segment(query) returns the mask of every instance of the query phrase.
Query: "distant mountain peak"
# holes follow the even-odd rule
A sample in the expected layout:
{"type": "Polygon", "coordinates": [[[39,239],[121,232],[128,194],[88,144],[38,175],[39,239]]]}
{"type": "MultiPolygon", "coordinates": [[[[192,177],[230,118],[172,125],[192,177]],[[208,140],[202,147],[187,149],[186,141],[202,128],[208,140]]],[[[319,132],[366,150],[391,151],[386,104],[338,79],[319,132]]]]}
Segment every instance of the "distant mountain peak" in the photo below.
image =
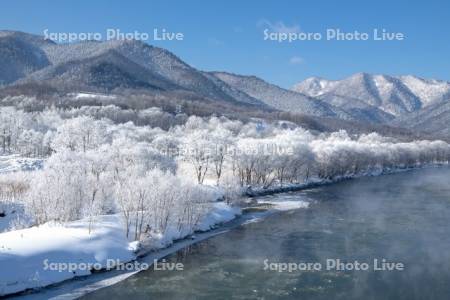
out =
{"type": "Polygon", "coordinates": [[[387,113],[397,116],[416,111],[432,103],[438,102],[448,98],[450,91],[450,83],[444,81],[432,80],[425,80],[412,75],[400,76],[393,76],[382,74],[374,74],[359,72],[341,80],[328,80],[315,77],[309,78],[293,86],[292,90],[335,104],[339,103],[347,107],[351,107],[353,102],[359,106],[361,102],[378,108],[387,113]]]}
{"type": "Polygon", "coordinates": [[[334,82],[320,77],[310,77],[299,83],[294,85],[292,88],[294,91],[308,95],[312,97],[315,97],[320,95],[324,93],[329,87],[329,86],[334,82]],[[304,92],[307,91],[307,93],[304,92]]]}

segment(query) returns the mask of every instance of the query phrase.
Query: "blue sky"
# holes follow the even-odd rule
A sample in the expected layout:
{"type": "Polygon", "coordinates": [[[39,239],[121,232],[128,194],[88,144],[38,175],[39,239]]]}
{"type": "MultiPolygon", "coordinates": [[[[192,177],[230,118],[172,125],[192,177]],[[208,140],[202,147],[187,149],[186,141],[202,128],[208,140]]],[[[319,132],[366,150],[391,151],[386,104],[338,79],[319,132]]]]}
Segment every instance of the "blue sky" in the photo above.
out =
{"type": "Polygon", "coordinates": [[[382,73],[395,75],[412,74],[427,78],[450,80],[450,1],[314,1],[203,1],[199,0],[181,1],[85,1],[16,1],[1,2],[0,19],[1,28],[42,34],[46,28],[51,32],[99,32],[104,34],[107,28],[117,28],[124,32],[135,31],[153,33],[154,28],[184,33],[184,41],[149,41],[149,43],[168,49],[193,66],[205,70],[220,70],[249,75],[255,75],[282,86],[287,87],[310,76],[318,76],[330,79],[339,79],[357,72],[382,73]],[[375,28],[404,33],[406,39],[401,41],[328,41],[324,38],[320,41],[299,41],[289,42],[264,41],[264,28],[294,32],[318,32],[323,34],[327,28],[339,28],[345,32],[372,32],[375,28]]]}

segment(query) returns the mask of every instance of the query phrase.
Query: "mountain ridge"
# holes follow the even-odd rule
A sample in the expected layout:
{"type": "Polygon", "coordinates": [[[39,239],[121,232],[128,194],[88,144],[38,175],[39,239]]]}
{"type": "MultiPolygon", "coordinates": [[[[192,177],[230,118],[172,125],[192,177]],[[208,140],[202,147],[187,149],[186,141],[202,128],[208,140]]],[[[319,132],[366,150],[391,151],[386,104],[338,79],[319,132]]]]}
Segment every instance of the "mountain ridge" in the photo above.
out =
{"type": "MultiPolygon", "coordinates": [[[[356,99],[370,105],[375,106],[396,117],[417,111],[429,105],[450,99],[450,82],[433,79],[424,79],[416,76],[410,75],[393,76],[381,74],[357,73],[340,80],[329,80],[318,77],[311,77],[294,85],[291,89],[316,98],[333,103],[333,97],[337,97],[351,99],[356,99]]],[[[352,103],[346,103],[347,106],[352,103]]]]}
{"type": "MultiPolygon", "coordinates": [[[[23,88],[32,93],[34,88],[38,89],[40,94],[60,92],[67,94],[78,92],[120,93],[125,91],[137,94],[144,92],[152,94],[155,99],[174,98],[178,101],[203,100],[210,103],[216,102],[226,105],[246,106],[262,110],[298,113],[306,115],[375,124],[391,124],[411,127],[411,120],[418,120],[422,111],[425,116],[436,115],[440,110],[447,111],[444,105],[450,98],[450,82],[433,79],[425,79],[412,75],[394,76],[379,74],[357,73],[341,80],[329,80],[318,77],[311,77],[295,85],[290,89],[285,89],[255,76],[247,76],[222,71],[208,72],[196,69],[168,50],[134,40],[118,41],[88,41],[66,44],[58,44],[41,36],[15,31],[0,31],[0,92],[8,94],[10,90],[23,88]]],[[[442,125],[447,119],[447,114],[438,114],[442,125]]],[[[434,122],[433,118],[428,118],[430,124],[434,122]]]]}

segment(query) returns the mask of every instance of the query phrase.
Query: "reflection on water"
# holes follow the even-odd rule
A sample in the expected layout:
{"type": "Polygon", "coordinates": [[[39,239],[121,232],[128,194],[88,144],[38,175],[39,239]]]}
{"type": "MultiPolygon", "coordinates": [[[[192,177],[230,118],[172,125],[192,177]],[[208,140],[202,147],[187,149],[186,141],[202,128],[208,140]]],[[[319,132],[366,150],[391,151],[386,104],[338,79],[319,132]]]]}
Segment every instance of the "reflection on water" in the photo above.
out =
{"type": "Polygon", "coordinates": [[[270,200],[305,199],[311,201],[310,208],[285,212],[271,216],[262,222],[252,223],[193,246],[169,257],[168,261],[184,263],[184,271],[147,271],[113,286],[88,295],[85,299],[305,299],[450,299],[450,168],[423,170],[378,177],[358,179],[303,192],[272,196],[270,200]],[[310,271],[278,272],[263,269],[266,258],[270,262],[320,262],[325,268],[320,271],[310,271]],[[326,259],[339,259],[345,262],[367,262],[372,267],[367,271],[346,271],[326,270],[326,259]],[[372,264],[375,258],[404,263],[405,271],[373,271],[372,264]]]}

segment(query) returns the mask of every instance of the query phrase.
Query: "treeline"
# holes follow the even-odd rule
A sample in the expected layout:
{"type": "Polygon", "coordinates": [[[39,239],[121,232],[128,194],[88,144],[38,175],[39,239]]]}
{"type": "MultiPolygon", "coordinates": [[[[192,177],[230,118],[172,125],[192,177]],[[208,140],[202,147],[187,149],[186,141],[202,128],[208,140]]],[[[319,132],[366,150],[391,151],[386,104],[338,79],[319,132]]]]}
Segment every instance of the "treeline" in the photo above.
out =
{"type": "Polygon", "coordinates": [[[219,117],[204,118],[179,114],[179,124],[172,124],[168,130],[146,125],[138,127],[134,122],[116,123],[117,119],[144,118],[163,121],[168,117],[161,109],[145,109],[136,114],[113,107],[83,107],[78,109],[62,110],[55,109],[29,113],[11,108],[0,110],[2,151],[47,157],[43,169],[30,173],[12,182],[16,185],[15,196],[23,201],[27,212],[36,224],[52,221],[64,222],[87,217],[94,224],[98,214],[122,213],[126,230],[132,239],[140,239],[147,234],[164,233],[168,231],[191,232],[210,209],[212,201],[219,197],[232,202],[248,186],[264,188],[303,183],[309,180],[334,180],[338,178],[434,164],[449,163],[450,147],[446,142],[425,140],[402,142],[375,133],[352,135],[343,130],[332,133],[313,133],[290,122],[267,122],[256,119],[246,122],[219,117]]]}
{"type": "MultiPolygon", "coordinates": [[[[175,118],[181,115],[192,116],[209,117],[217,115],[224,116],[230,119],[248,122],[255,118],[259,118],[273,122],[281,120],[291,122],[306,129],[322,132],[332,132],[343,129],[352,134],[365,134],[376,132],[382,135],[395,137],[404,140],[409,140],[429,138],[433,138],[432,135],[397,127],[382,124],[362,123],[335,118],[319,117],[297,113],[276,111],[272,109],[239,103],[209,100],[185,92],[157,93],[150,94],[143,91],[141,94],[131,91],[122,90],[116,94],[106,97],[100,94],[94,94],[90,97],[77,97],[75,93],[60,93],[54,92],[41,96],[32,93],[27,97],[26,89],[22,90],[19,85],[17,92],[8,91],[3,96],[0,88],[0,107],[11,106],[27,112],[41,112],[51,109],[56,109],[60,111],[81,109],[88,110],[101,110],[105,107],[114,107],[118,110],[123,110],[124,114],[117,117],[111,115],[107,117],[114,122],[133,122],[138,125],[146,125],[167,129],[172,126],[180,124],[175,118]],[[137,115],[140,110],[157,108],[167,114],[167,118],[159,123],[148,118],[141,118],[137,115]]],[[[439,137],[447,140],[449,137],[439,137]]]]}

